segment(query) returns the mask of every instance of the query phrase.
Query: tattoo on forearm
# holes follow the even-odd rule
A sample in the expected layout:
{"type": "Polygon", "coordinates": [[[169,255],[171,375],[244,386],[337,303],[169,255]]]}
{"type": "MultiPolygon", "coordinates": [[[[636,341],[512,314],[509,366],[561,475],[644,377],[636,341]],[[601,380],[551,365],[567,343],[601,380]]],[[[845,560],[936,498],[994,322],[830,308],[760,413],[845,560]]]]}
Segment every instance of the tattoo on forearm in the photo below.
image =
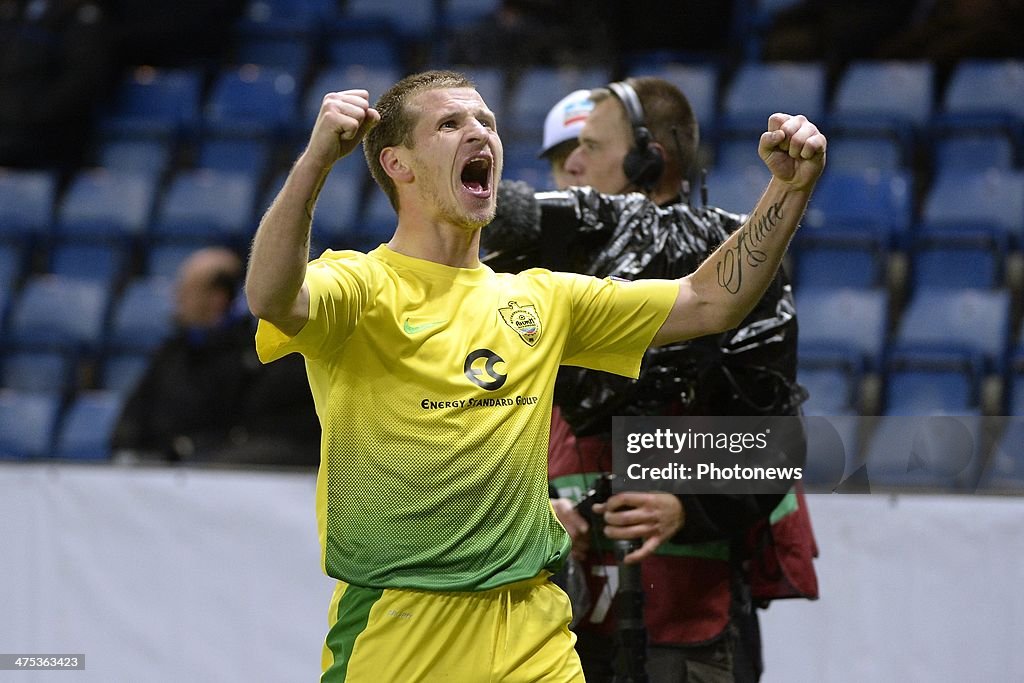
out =
{"type": "Polygon", "coordinates": [[[326,181],[328,175],[327,173],[323,173],[314,188],[311,196],[307,201],[305,207],[307,221],[312,221],[313,212],[320,193],[326,181]]]}
{"type": "Polygon", "coordinates": [[[763,215],[753,214],[738,232],[736,242],[729,249],[723,249],[718,261],[715,265],[719,285],[730,293],[735,294],[742,288],[744,262],[752,268],[756,268],[768,259],[768,255],[762,250],[758,248],[764,240],[775,228],[783,218],[782,202],[780,201],[768,207],[763,215]]]}

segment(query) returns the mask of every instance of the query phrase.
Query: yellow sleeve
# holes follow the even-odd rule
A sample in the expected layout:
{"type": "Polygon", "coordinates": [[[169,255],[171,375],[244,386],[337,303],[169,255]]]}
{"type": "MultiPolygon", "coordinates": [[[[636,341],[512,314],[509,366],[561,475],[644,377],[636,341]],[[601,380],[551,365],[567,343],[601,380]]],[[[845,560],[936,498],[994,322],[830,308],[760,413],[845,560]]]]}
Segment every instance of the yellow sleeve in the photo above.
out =
{"type": "Polygon", "coordinates": [[[569,285],[571,293],[571,328],[561,363],[595,369],[635,378],[638,376],[643,355],[668,316],[678,296],[678,282],[673,280],[643,280],[632,282],[619,280],[582,277],[571,277],[569,285]]]}
{"type": "Polygon", "coordinates": [[[261,362],[268,363],[296,351],[309,359],[318,359],[339,348],[350,335],[371,303],[374,289],[374,269],[366,255],[356,252],[328,252],[308,265],[304,281],[310,294],[308,321],[295,336],[290,337],[272,324],[263,320],[259,321],[256,334],[256,349],[261,362]]]}

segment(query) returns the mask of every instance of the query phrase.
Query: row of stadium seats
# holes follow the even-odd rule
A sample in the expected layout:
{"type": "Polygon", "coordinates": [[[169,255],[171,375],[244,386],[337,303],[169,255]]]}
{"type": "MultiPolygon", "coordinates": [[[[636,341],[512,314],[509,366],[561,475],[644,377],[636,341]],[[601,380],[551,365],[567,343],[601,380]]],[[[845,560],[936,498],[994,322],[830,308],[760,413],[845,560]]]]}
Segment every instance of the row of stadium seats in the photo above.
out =
{"type": "MultiPolygon", "coordinates": [[[[966,117],[974,126],[984,117],[989,124],[1007,116],[1023,118],[1021,63],[963,63],[943,92],[939,92],[935,66],[925,62],[855,62],[831,83],[824,64],[760,64],[755,60],[727,72],[716,64],[678,65],[657,53],[641,55],[626,65],[627,72],[659,75],[679,83],[692,101],[699,118],[706,126],[761,127],[764,109],[801,111],[819,122],[834,114],[834,124],[908,133],[927,124],[960,125],[966,117]]],[[[329,0],[252,0],[236,28],[237,45],[233,59],[238,65],[247,62],[287,69],[301,78],[313,63],[341,67],[355,65],[406,72],[412,65],[403,55],[403,47],[413,42],[443,43],[446,33],[494,14],[500,4],[497,0],[451,0],[417,4],[415,9],[393,2],[347,1],[341,9],[329,0]]],[[[574,88],[598,86],[609,79],[609,73],[574,74],[556,68],[527,67],[517,92],[510,99],[517,122],[525,114],[542,117],[549,105],[574,88]]],[[[758,16],[769,17],[774,11],[767,2],[740,3],[737,36],[757,30],[758,16]]],[[[487,98],[492,106],[504,111],[503,97],[487,98]]],[[[539,120],[524,121],[527,132],[539,129],[539,120]]]]}
{"type": "Polygon", "coordinates": [[[804,472],[804,483],[808,491],[861,493],[882,491],[931,490],[960,493],[1019,493],[1024,490],[1024,452],[1019,448],[1024,436],[1024,418],[987,418],[968,414],[964,415],[894,416],[870,417],[850,416],[810,417],[805,422],[808,438],[808,457],[804,472]]]}
{"type": "Polygon", "coordinates": [[[890,305],[886,290],[879,288],[854,289],[807,286],[794,290],[800,322],[800,362],[822,364],[842,364],[877,372],[893,361],[910,362],[915,360],[932,365],[941,364],[971,368],[977,374],[1000,373],[1012,366],[1015,358],[1024,354],[1024,330],[1011,330],[1012,316],[1010,292],[1006,289],[940,288],[922,287],[909,298],[904,309],[897,314],[890,305]]]}
{"type": "MultiPolygon", "coordinates": [[[[1020,252],[1006,252],[981,243],[918,239],[911,249],[880,249],[870,242],[850,237],[847,242],[823,240],[814,235],[799,235],[789,254],[789,276],[798,288],[884,288],[897,312],[909,296],[922,289],[963,288],[1008,290],[1014,310],[1023,302],[1012,300],[1020,295],[1023,264],[1020,252]]],[[[171,276],[185,253],[207,242],[227,242],[218,231],[211,235],[199,235],[177,241],[136,241],[129,238],[83,239],[78,235],[56,237],[37,244],[20,240],[0,241],[0,285],[9,290],[16,289],[25,278],[45,272],[95,281],[107,286],[119,287],[124,280],[137,275],[171,276]]],[[[343,217],[350,207],[334,209],[334,204],[344,204],[344,193],[326,193],[317,220],[315,250],[322,246],[337,248],[373,247],[389,237],[393,221],[385,201],[375,201],[377,215],[366,223],[377,227],[376,234],[351,231],[343,217]]],[[[251,234],[251,226],[246,226],[245,235],[251,234]]]]}
{"type": "MultiPolygon", "coordinates": [[[[1024,60],[965,60],[956,68],[947,85],[939,90],[933,64],[914,61],[860,61],[849,64],[833,87],[828,82],[824,63],[744,62],[731,73],[711,63],[642,65],[627,75],[657,75],[678,85],[687,95],[707,137],[729,137],[761,130],[769,111],[801,112],[831,132],[859,132],[895,140],[906,155],[919,135],[982,129],[1006,140],[1019,154],[1024,132],[1024,60]]],[[[358,61],[359,50],[353,47],[350,63],[327,57],[311,75],[265,57],[261,63],[235,63],[209,75],[204,70],[137,68],[127,75],[103,115],[102,131],[116,137],[147,135],[195,137],[201,135],[223,137],[268,136],[285,137],[306,134],[325,92],[346,88],[366,88],[374,99],[404,72],[403,65],[358,61]]],[[[570,90],[601,86],[613,77],[609,68],[531,66],[512,76],[498,67],[454,65],[474,79],[509,140],[536,140],[548,109],[570,90]]],[[[239,54],[238,59],[256,58],[239,54]]]]}
{"type": "MultiPolygon", "coordinates": [[[[236,30],[235,47],[225,64],[197,69],[137,67],[126,78],[100,113],[92,165],[64,178],[52,172],[0,171],[0,457],[110,459],[109,434],[127,392],[138,380],[154,347],[171,330],[172,277],[185,254],[200,244],[225,243],[243,249],[307,135],[325,91],[364,86],[374,97],[410,69],[414,44],[492,13],[498,0],[446,0],[411,4],[384,0],[251,0],[236,30]]],[[[823,64],[743,63],[738,68],[666,62],[629,65],[630,75],[658,75],[678,84],[692,101],[706,140],[709,202],[740,211],[752,206],[768,178],[753,149],[766,110],[805,112],[830,134],[830,162],[792,254],[801,327],[800,379],[810,390],[809,413],[856,421],[858,413],[891,415],[953,413],[973,417],[1024,413],[1020,283],[1008,276],[1024,245],[1024,108],[1024,62],[965,62],[941,85],[932,66],[922,62],[854,62],[830,83],[823,64]],[[908,264],[906,278],[894,287],[889,275],[900,258],[908,264]]],[[[506,148],[506,176],[547,186],[547,168],[534,157],[544,116],[552,104],[572,89],[603,85],[614,75],[606,68],[525,67],[512,74],[490,66],[453,66],[471,75],[499,119],[506,148]]],[[[367,248],[391,234],[395,216],[357,155],[339,163],[328,180],[314,219],[320,246],[367,248]]],[[[858,445],[883,429],[857,425],[858,445]]],[[[981,482],[981,467],[955,485],[981,482]]],[[[987,449],[994,463],[1001,449],[987,449]]]]}
{"type": "MultiPolygon", "coordinates": [[[[197,166],[181,168],[162,178],[155,172],[166,167],[166,155],[156,152],[150,143],[122,143],[104,148],[101,160],[111,165],[81,169],[61,191],[56,173],[0,169],[0,242],[37,241],[68,241],[235,242],[241,244],[250,240],[257,219],[283,182],[283,170],[266,180],[252,173],[270,153],[254,142],[211,144],[201,149],[197,166]],[[138,170],[153,161],[153,174],[138,170]]],[[[948,168],[918,192],[919,182],[909,170],[845,169],[840,166],[823,175],[806,217],[801,239],[837,244],[866,243],[876,249],[907,249],[939,244],[1003,251],[1024,247],[1024,170],[948,168]]],[[[364,160],[353,154],[335,166],[322,197],[327,205],[318,217],[318,233],[327,241],[362,240],[389,233],[393,215],[383,195],[372,189],[364,160]]],[[[754,205],[768,179],[764,165],[739,166],[721,165],[710,168],[705,186],[710,203],[743,212],[754,205]]],[[[548,183],[547,167],[533,159],[533,148],[527,154],[510,153],[506,178],[524,180],[543,189],[548,183]]]]}
{"type": "MultiPolygon", "coordinates": [[[[883,288],[797,287],[795,295],[801,327],[799,362],[803,379],[812,387],[810,409],[819,414],[869,413],[912,414],[920,410],[994,414],[1024,414],[1024,323],[1012,331],[1011,295],[1007,289],[922,288],[909,298],[904,310],[896,315],[883,288]],[[892,381],[908,373],[947,379],[957,390],[938,381],[915,388],[892,381]],[[869,376],[886,380],[879,396],[863,398],[861,384],[869,376]]],[[[106,283],[65,274],[39,274],[30,276],[20,289],[0,288],[0,354],[5,358],[0,386],[70,394],[92,388],[127,390],[144,358],[172,331],[173,285],[167,274],[134,277],[119,292],[106,283]]],[[[185,256],[179,252],[162,255],[167,262],[185,256]]]]}
{"type": "MultiPolygon", "coordinates": [[[[83,168],[61,192],[56,174],[43,171],[0,170],[0,242],[47,245],[56,242],[133,244],[139,242],[158,244],[188,243],[194,245],[212,243],[246,244],[253,234],[259,216],[283,183],[284,175],[280,172],[268,185],[241,169],[228,168],[227,159],[245,160],[246,156],[241,150],[237,156],[225,155],[225,166],[181,169],[163,181],[132,166],[143,161],[122,157],[109,160],[117,166],[83,168]]],[[[352,155],[336,165],[331,173],[318,218],[318,237],[330,242],[360,240],[360,226],[369,224],[372,238],[393,226],[393,212],[389,212],[386,229],[378,225],[381,212],[370,201],[363,203],[368,177],[363,159],[352,155]]],[[[132,151],[119,150],[131,158],[132,151]]]]}
{"type": "MultiPolygon", "coordinates": [[[[833,490],[850,484],[875,488],[923,488],[965,492],[1019,492],[1024,490],[1024,452],[1018,447],[1024,437],[1024,418],[989,418],[964,411],[946,415],[939,413],[866,417],[844,414],[807,418],[809,454],[804,481],[810,491],[833,490]]],[[[110,439],[124,401],[125,393],[111,389],[82,391],[70,398],[51,392],[0,387],[0,460],[66,460],[104,462],[112,458],[110,439]]],[[[909,375],[893,378],[901,384],[932,383],[935,378],[909,375]]]]}
{"type": "Polygon", "coordinates": [[[283,38],[315,39],[374,28],[377,32],[385,31],[397,40],[430,40],[437,31],[451,30],[469,24],[492,14],[500,8],[501,0],[435,0],[411,3],[400,0],[293,0],[250,0],[246,5],[243,16],[237,23],[236,32],[243,36],[257,38],[283,38]]]}

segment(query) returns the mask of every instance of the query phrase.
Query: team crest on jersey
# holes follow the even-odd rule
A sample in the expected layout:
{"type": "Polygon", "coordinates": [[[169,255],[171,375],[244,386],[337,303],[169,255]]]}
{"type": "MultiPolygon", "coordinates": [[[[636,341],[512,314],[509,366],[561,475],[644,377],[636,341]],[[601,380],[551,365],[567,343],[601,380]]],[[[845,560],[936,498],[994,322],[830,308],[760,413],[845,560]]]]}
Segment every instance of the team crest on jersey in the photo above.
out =
{"type": "Polygon", "coordinates": [[[521,306],[515,301],[510,301],[508,307],[498,309],[505,323],[510,327],[531,347],[536,345],[540,338],[542,330],[541,320],[533,304],[521,306]]]}

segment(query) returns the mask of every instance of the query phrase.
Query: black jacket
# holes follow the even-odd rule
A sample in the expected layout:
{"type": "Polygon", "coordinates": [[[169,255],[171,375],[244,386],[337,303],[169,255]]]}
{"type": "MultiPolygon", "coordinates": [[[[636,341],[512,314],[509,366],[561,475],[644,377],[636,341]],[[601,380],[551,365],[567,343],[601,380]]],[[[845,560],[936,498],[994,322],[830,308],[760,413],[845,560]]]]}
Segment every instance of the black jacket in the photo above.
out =
{"type": "Polygon", "coordinates": [[[157,350],[144,375],[126,403],[114,435],[113,448],[136,451],[173,461],[310,466],[318,463],[320,430],[301,357],[293,355],[264,367],[256,357],[252,320],[242,317],[223,326],[202,332],[180,329],[157,350]]]}
{"type": "MultiPolygon", "coordinates": [[[[576,367],[562,367],[556,386],[555,400],[576,436],[611,435],[611,417],[618,415],[796,415],[806,393],[796,382],[797,323],[792,288],[781,268],[761,300],[737,328],[724,333],[651,349],[646,353],[638,380],[576,367]]],[[[603,195],[590,188],[571,188],[567,191],[536,193],[524,183],[505,181],[499,187],[498,216],[481,234],[486,262],[495,269],[512,271],[535,267],[631,280],[647,278],[677,278],[693,272],[744,220],[744,216],[709,207],[692,207],[680,201],[660,208],[641,194],[603,195]]],[[[708,496],[684,497],[688,522],[675,541],[694,542],[736,536],[770,511],[782,496],[708,496]]]]}

